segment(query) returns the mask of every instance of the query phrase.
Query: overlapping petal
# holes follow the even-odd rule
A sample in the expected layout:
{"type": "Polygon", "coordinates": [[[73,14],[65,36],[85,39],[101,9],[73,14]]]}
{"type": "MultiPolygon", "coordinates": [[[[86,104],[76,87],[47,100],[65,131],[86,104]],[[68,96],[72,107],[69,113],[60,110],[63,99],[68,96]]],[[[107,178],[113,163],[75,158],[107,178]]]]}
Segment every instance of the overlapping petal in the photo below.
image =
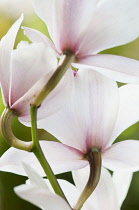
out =
{"type": "MultiPolygon", "coordinates": [[[[85,167],[88,163],[88,161],[84,160],[83,155],[80,151],[62,144],[61,143],[53,142],[41,141],[40,143],[44,153],[54,172],[55,173],[60,173],[69,171],[73,169],[77,169],[85,167]]],[[[30,165],[37,171],[39,171],[40,176],[45,176],[45,174],[38,161],[34,155],[33,153],[27,153],[26,151],[18,150],[14,148],[10,148],[4,153],[0,159],[0,170],[10,172],[21,175],[26,176],[26,174],[22,166],[22,162],[28,163],[30,165]]]]}
{"type": "Polygon", "coordinates": [[[56,46],[56,47],[61,54],[63,50],[64,50],[68,49],[75,52],[78,48],[79,42],[78,44],[78,39],[79,39],[81,35],[85,30],[96,6],[97,2],[96,0],[92,0],[92,1],[88,0],[84,1],[85,0],[75,0],[77,1],[71,0],[66,1],[64,0],[34,0],[33,3],[35,11],[38,15],[47,25],[50,35],[56,46]]]}
{"type": "Polygon", "coordinates": [[[114,80],[125,83],[132,83],[139,84],[139,70],[138,72],[139,66],[139,61],[133,60],[135,59],[130,59],[125,57],[113,55],[105,54],[100,54],[96,55],[88,56],[80,58],[79,63],[75,64],[72,65],[77,68],[85,68],[83,69],[89,68],[95,70],[108,77],[114,80]]]}
{"type": "Polygon", "coordinates": [[[119,205],[121,206],[126,196],[131,183],[133,173],[131,172],[121,172],[117,171],[119,172],[114,172],[112,177],[116,190],[117,194],[116,192],[117,196],[119,205]]]}
{"type": "Polygon", "coordinates": [[[139,2],[136,0],[131,1],[125,0],[122,1],[118,0],[104,0],[98,1],[94,0],[90,1],[78,0],[75,1],[71,0],[66,1],[62,0],[57,1],[53,0],[34,0],[34,7],[35,11],[42,20],[47,24],[50,35],[60,53],[64,50],[67,49],[77,54],[77,57],[83,55],[95,54],[103,50],[127,43],[135,39],[139,36],[139,28],[138,24],[139,18],[138,14],[139,12],[139,2]]]}
{"type": "MultiPolygon", "coordinates": [[[[88,200],[86,202],[87,207],[88,205],[88,209],[100,210],[101,209],[108,210],[113,209],[111,210],[116,210],[120,209],[120,207],[118,203],[117,196],[114,183],[110,174],[105,168],[102,168],[102,171],[100,180],[95,190],[88,200]]],[[[81,193],[87,182],[89,174],[89,167],[86,167],[86,168],[72,172],[75,184],[81,193]]]]}
{"type": "MultiPolygon", "coordinates": [[[[100,0],[97,6],[89,25],[88,30],[85,31],[86,34],[82,36],[80,42],[82,42],[81,45],[79,52],[80,55],[95,54],[103,50],[111,48],[117,46],[125,44],[132,41],[138,37],[139,35],[139,23],[138,25],[139,19],[139,1],[137,0],[131,0],[133,1],[125,0],[100,0]]],[[[80,28],[80,25],[78,25],[78,28],[80,28]]],[[[78,15],[77,12],[76,15],[78,15]]]]}
{"type": "Polygon", "coordinates": [[[26,27],[22,27],[24,30],[24,34],[33,42],[40,42],[44,43],[46,47],[50,46],[54,51],[56,53],[57,57],[59,57],[59,53],[58,53],[56,48],[52,41],[46,36],[42,33],[37,30],[30,28],[26,27]]]}
{"type": "Polygon", "coordinates": [[[50,48],[46,48],[42,43],[24,44],[23,42],[22,46],[21,46],[12,52],[11,69],[11,79],[10,100],[10,106],[11,106],[18,100],[27,92],[31,89],[33,85],[43,77],[49,72],[55,68],[56,68],[57,64],[57,60],[55,56],[52,52],[50,48]]]}
{"type": "Polygon", "coordinates": [[[8,32],[3,38],[0,43],[0,81],[2,89],[4,102],[5,102],[5,105],[8,105],[9,99],[9,90],[10,86],[11,70],[11,60],[12,52],[14,45],[16,37],[17,34],[21,24],[23,20],[23,15],[21,15],[21,16],[13,25],[8,32]]]}
{"type": "Polygon", "coordinates": [[[45,210],[53,210],[57,209],[60,210],[62,209],[71,210],[71,209],[64,199],[63,199],[59,196],[58,195],[51,192],[50,191],[47,186],[45,181],[33,170],[27,165],[24,165],[24,169],[25,168],[30,179],[31,184],[25,184],[14,188],[14,191],[22,198],[45,210]]]}
{"type": "Polygon", "coordinates": [[[109,143],[109,145],[125,130],[129,127],[135,123],[139,121],[139,86],[137,85],[133,85],[129,84],[131,85],[125,85],[119,88],[120,98],[119,112],[117,118],[116,124],[112,133],[111,139],[109,143]]]}
{"type": "Polygon", "coordinates": [[[70,90],[70,93],[72,90],[72,95],[70,99],[68,104],[60,111],[51,116],[51,117],[38,122],[38,126],[45,129],[51,133],[64,143],[68,145],[76,148],[80,150],[85,154],[91,147],[99,146],[97,147],[103,148],[107,143],[110,137],[115,124],[116,117],[118,109],[118,90],[117,86],[115,82],[109,79],[94,71],[90,71],[90,69],[86,70],[79,70],[79,71],[74,79],[72,87],[70,90]]]}
{"type": "Polygon", "coordinates": [[[124,141],[117,143],[114,144],[105,150],[102,154],[103,161],[103,165],[107,168],[113,171],[128,171],[132,172],[137,171],[139,170],[139,142],[136,140],[124,140],[124,141]]]}

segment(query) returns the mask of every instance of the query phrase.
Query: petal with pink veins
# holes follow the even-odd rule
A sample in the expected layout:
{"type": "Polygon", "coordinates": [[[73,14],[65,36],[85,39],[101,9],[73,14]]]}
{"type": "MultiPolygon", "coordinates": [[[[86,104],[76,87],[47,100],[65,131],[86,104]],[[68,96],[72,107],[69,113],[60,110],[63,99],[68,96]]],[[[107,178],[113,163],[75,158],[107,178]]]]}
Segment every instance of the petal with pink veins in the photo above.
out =
{"type": "Polygon", "coordinates": [[[100,54],[96,55],[88,56],[80,58],[79,63],[75,63],[72,65],[76,68],[81,68],[85,70],[87,68],[95,70],[111,79],[115,80],[119,82],[128,83],[132,83],[139,84],[139,70],[138,72],[139,66],[139,61],[121,56],[105,54],[100,54]]]}
{"type": "MultiPolygon", "coordinates": [[[[80,151],[62,144],[61,143],[45,141],[41,141],[41,146],[46,157],[48,161],[54,172],[55,173],[61,173],[65,172],[70,171],[73,169],[77,169],[82,168],[88,165],[88,161],[84,159],[83,155],[80,151]]],[[[27,163],[32,166],[34,170],[39,171],[40,176],[45,176],[45,174],[38,161],[33,153],[15,149],[16,148],[10,148],[4,153],[0,159],[0,170],[10,172],[21,175],[26,176],[26,174],[24,170],[23,171],[22,162],[23,162],[27,163]]]]}
{"type": "MultiPolygon", "coordinates": [[[[131,0],[133,1],[125,0],[100,0],[98,4],[88,27],[88,28],[83,35],[80,41],[81,46],[79,50],[79,55],[84,55],[95,54],[101,51],[114,47],[125,44],[132,41],[137,38],[138,38],[139,34],[139,1],[137,0],[131,0]]],[[[77,27],[80,28],[80,25],[77,27]]]]}
{"type": "MultiPolygon", "coordinates": [[[[54,89],[45,99],[38,110],[38,120],[46,118],[54,114],[60,110],[62,110],[64,106],[68,103],[67,101],[70,93],[69,92],[71,88],[72,82],[72,76],[73,74],[71,70],[72,69],[68,69],[66,73],[63,77],[59,83],[54,89]]],[[[28,126],[30,126],[30,119],[29,110],[30,108],[29,104],[33,103],[38,94],[39,94],[41,89],[45,86],[47,82],[50,78],[54,72],[55,71],[50,71],[33,86],[27,93],[14,104],[14,108],[20,112],[19,120],[25,125],[28,126]]]]}
{"type": "Polygon", "coordinates": [[[63,143],[78,149],[85,154],[90,148],[99,146],[97,147],[103,148],[108,142],[114,127],[116,120],[118,109],[118,101],[119,97],[118,92],[118,88],[115,82],[107,78],[96,72],[86,68],[86,71],[80,69],[77,74],[74,78],[73,84],[69,90],[69,101],[63,108],[63,109],[46,119],[38,121],[38,127],[43,128],[55,136],[63,143]]]}
{"type": "Polygon", "coordinates": [[[23,97],[25,93],[29,91],[36,82],[38,81],[57,66],[57,60],[55,56],[49,47],[46,48],[43,43],[34,43],[29,45],[25,44],[24,44],[12,52],[11,67],[12,71],[11,74],[11,78],[10,99],[10,106],[14,105],[14,103],[22,97],[23,97]]]}
{"type": "Polygon", "coordinates": [[[59,56],[59,55],[55,46],[51,41],[49,38],[39,31],[38,30],[26,27],[22,27],[23,31],[24,29],[24,34],[33,42],[40,42],[45,43],[43,44],[47,47],[51,47],[55,53],[58,58],[59,56]]]}
{"type": "Polygon", "coordinates": [[[9,90],[10,86],[11,70],[11,58],[12,52],[14,45],[17,34],[21,24],[23,20],[23,15],[21,15],[21,16],[12,26],[7,33],[2,39],[0,43],[0,81],[3,94],[3,97],[5,105],[8,105],[9,101],[9,90]]]}
{"type": "Polygon", "coordinates": [[[74,53],[78,48],[80,43],[78,41],[83,32],[85,31],[88,24],[96,7],[98,1],[96,0],[85,0],[87,1],[81,0],[66,0],[68,1],[62,0],[34,0],[33,3],[35,11],[40,18],[46,23],[51,37],[54,42],[59,53],[62,53],[63,50],[70,50],[74,53]]]}

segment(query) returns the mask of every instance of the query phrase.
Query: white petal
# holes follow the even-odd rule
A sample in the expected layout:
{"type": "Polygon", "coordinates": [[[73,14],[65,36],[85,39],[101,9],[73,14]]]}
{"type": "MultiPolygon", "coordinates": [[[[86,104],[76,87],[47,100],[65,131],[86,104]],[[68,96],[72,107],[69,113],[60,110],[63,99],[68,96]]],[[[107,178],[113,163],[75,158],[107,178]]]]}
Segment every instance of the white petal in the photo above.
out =
{"type": "Polygon", "coordinates": [[[68,201],[71,205],[73,207],[74,207],[76,202],[77,202],[78,198],[80,195],[80,193],[76,187],[72,184],[64,180],[59,179],[58,181],[66,197],[68,201]]]}
{"type": "MultiPolygon", "coordinates": [[[[54,142],[41,141],[40,143],[47,160],[55,173],[59,173],[66,172],[71,170],[78,169],[84,167],[88,164],[88,161],[84,160],[83,159],[83,154],[79,151],[73,148],[64,145],[60,143],[54,142]]],[[[36,171],[38,171],[41,176],[45,176],[45,174],[38,161],[34,155],[33,153],[15,149],[16,148],[9,148],[3,155],[0,160],[0,169],[1,171],[5,171],[26,176],[26,174],[24,170],[23,169],[22,162],[27,163],[36,171]]]]}
{"type": "Polygon", "coordinates": [[[120,88],[119,87],[120,97],[120,102],[119,111],[115,127],[113,131],[110,143],[114,141],[122,132],[135,123],[139,121],[139,85],[125,85],[120,88]]]}
{"type": "Polygon", "coordinates": [[[14,45],[17,33],[23,20],[23,15],[21,15],[21,16],[13,25],[9,30],[8,32],[3,38],[0,43],[0,81],[3,93],[4,100],[6,105],[8,104],[9,100],[9,88],[10,84],[11,70],[11,55],[14,45]]]}
{"type": "Polygon", "coordinates": [[[135,83],[139,84],[139,70],[138,72],[139,66],[139,61],[120,56],[104,54],[99,54],[97,55],[84,57],[79,61],[82,65],[82,66],[78,64],[74,64],[75,67],[85,68],[91,68],[116,81],[122,82],[125,83],[135,83]]]}
{"type": "Polygon", "coordinates": [[[26,176],[26,174],[23,167],[22,162],[27,163],[33,167],[36,171],[39,171],[39,173],[41,176],[45,176],[45,174],[39,163],[36,158],[34,154],[32,153],[21,150],[16,149],[12,147],[9,149],[1,156],[0,161],[0,171],[4,171],[13,173],[21,175],[26,176]]]}
{"type": "Polygon", "coordinates": [[[133,172],[139,170],[139,141],[133,140],[124,140],[124,141],[117,143],[114,144],[110,147],[105,150],[107,151],[104,151],[102,156],[103,160],[103,165],[109,169],[113,171],[128,171],[133,172]]]}
{"type": "Polygon", "coordinates": [[[64,0],[56,0],[58,1],[52,0],[34,0],[34,7],[35,11],[42,20],[47,24],[50,35],[56,46],[56,47],[60,53],[64,50],[70,50],[75,52],[78,48],[79,45],[78,40],[82,34],[85,30],[91,18],[97,2],[96,0],[85,0],[87,1],[81,0],[75,0],[77,1],[71,0],[66,1],[64,0]]]}
{"type": "Polygon", "coordinates": [[[38,122],[39,127],[43,128],[54,135],[61,141],[65,144],[76,148],[80,150],[85,154],[90,147],[94,146],[98,146],[102,148],[106,145],[111,135],[116,120],[118,107],[118,90],[117,86],[115,82],[109,79],[94,71],[86,69],[87,70],[80,70],[74,78],[73,84],[69,91],[69,102],[64,106],[62,110],[56,113],[48,118],[38,122]],[[70,97],[71,92],[71,99],[70,97]]]}
{"type": "MultiPolygon", "coordinates": [[[[102,168],[101,177],[99,182],[95,190],[88,200],[86,201],[85,205],[89,206],[88,207],[88,209],[100,210],[101,209],[108,210],[112,209],[113,210],[120,210],[117,200],[117,197],[115,187],[110,174],[106,169],[102,168]]],[[[79,170],[73,172],[73,178],[76,185],[78,189],[79,189],[81,193],[86,184],[88,179],[89,173],[89,167],[86,167],[86,168],[79,170]]]]}
{"type": "Polygon", "coordinates": [[[27,163],[24,163],[23,161],[23,167],[26,173],[29,178],[30,184],[39,187],[37,188],[48,189],[49,192],[49,188],[48,188],[46,183],[44,179],[27,163]]]}
{"type": "Polygon", "coordinates": [[[67,210],[71,210],[71,209],[65,201],[59,196],[53,193],[49,192],[48,191],[48,190],[40,188],[33,186],[25,185],[21,185],[19,186],[14,188],[14,190],[18,196],[19,196],[23,199],[30,202],[40,208],[46,210],[62,210],[63,209],[67,210]]]}
{"type": "MultiPolygon", "coordinates": [[[[58,179],[58,181],[62,189],[62,190],[64,193],[68,201],[72,207],[74,207],[80,195],[80,191],[72,184],[66,181],[67,180],[58,179]]],[[[48,186],[50,191],[52,191],[52,188],[49,182],[48,181],[47,179],[46,182],[48,186]]],[[[84,210],[89,210],[87,207],[87,205],[83,205],[85,206],[81,209],[84,210]]]]}
{"type": "MultiPolygon", "coordinates": [[[[63,77],[59,83],[54,89],[46,98],[41,105],[41,106],[38,110],[38,120],[41,119],[47,118],[62,109],[68,102],[67,102],[72,83],[73,71],[72,73],[71,69],[68,69],[66,73],[63,77]]],[[[20,99],[16,105],[16,108],[22,111],[20,117],[20,121],[24,124],[28,126],[30,126],[30,121],[29,108],[29,104],[34,102],[34,97],[38,95],[36,94],[39,94],[41,89],[42,89],[54,72],[55,71],[52,71],[48,73],[35,84],[24,96],[20,99]],[[25,105],[26,103],[26,107],[25,105]]]]}
{"type": "Polygon", "coordinates": [[[83,42],[80,50],[80,54],[95,54],[103,50],[117,46],[125,44],[132,41],[138,37],[139,35],[139,2],[138,0],[131,0],[133,1],[125,0],[101,0],[97,6],[97,7],[90,23],[90,24],[87,31],[86,29],[86,37],[84,34],[82,38],[83,42]]]}
{"type": "MultiPolygon", "coordinates": [[[[13,51],[12,58],[12,66],[11,64],[12,72],[12,77],[11,92],[10,97],[11,101],[10,104],[11,106],[19,99],[30,89],[31,89],[33,85],[43,77],[49,72],[55,68],[56,68],[57,64],[57,60],[50,48],[46,48],[42,43],[32,43],[34,44],[27,45],[23,45],[19,48],[13,51]]],[[[34,95],[30,96],[33,97],[33,96],[34,95]]]]}
{"type": "Polygon", "coordinates": [[[129,172],[121,172],[117,171],[119,172],[114,172],[112,178],[116,188],[118,200],[120,206],[121,206],[126,196],[129,189],[129,187],[131,183],[133,173],[129,172]]]}
{"type": "Polygon", "coordinates": [[[47,48],[48,46],[52,48],[56,54],[57,57],[59,57],[59,56],[54,44],[51,42],[49,38],[42,33],[37,30],[30,28],[26,27],[22,27],[24,30],[24,34],[33,42],[40,42],[44,43],[47,48]]]}
{"type": "MultiPolygon", "coordinates": [[[[49,191],[54,193],[54,192],[50,183],[48,179],[44,179],[35,171],[34,171],[32,167],[27,164],[24,163],[23,166],[29,178],[29,180],[27,180],[26,184],[28,184],[36,186],[39,188],[45,189],[49,191]]],[[[79,193],[78,189],[72,184],[65,180],[59,179],[58,182],[60,184],[61,188],[65,195],[67,199],[71,206],[74,206],[77,201],[78,198],[80,194],[79,193]]]]}

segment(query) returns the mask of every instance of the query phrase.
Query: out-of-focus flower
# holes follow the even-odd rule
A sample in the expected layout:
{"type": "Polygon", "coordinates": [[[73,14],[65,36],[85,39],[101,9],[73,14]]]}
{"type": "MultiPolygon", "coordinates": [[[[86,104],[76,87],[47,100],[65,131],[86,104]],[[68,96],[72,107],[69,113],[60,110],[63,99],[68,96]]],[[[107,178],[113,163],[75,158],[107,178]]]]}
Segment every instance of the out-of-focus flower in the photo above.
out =
{"type": "Polygon", "coordinates": [[[52,48],[57,54],[58,56],[68,51],[74,54],[77,62],[72,65],[77,68],[84,68],[89,67],[117,81],[128,83],[139,83],[139,62],[135,60],[119,56],[103,54],[97,54],[104,50],[131,42],[139,36],[139,0],[128,1],[130,0],[86,0],[41,0],[34,0],[33,3],[35,11],[38,15],[47,25],[49,32],[54,44],[45,36],[38,31],[25,27],[25,34],[34,42],[38,42],[49,43],[52,48]]]}
{"type": "Polygon", "coordinates": [[[16,19],[17,18],[22,14],[20,13],[24,13],[26,15],[30,15],[34,14],[33,8],[32,5],[32,0],[11,0],[13,1],[5,0],[1,0],[0,3],[0,12],[4,14],[7,14],[5,15],[16,19]]]}
{"type": "MultiPolygon", "coordinates": [[[[135,140],[126,140],[112,145],[117,136],[134,123],[138,121],[139,117],[139,85],[126,85],[118,89],[116,82],[109,79],[94,71],[91,71],[86,69],[86,71],[80,70],[75,77],[72,74],[72,84],[69,89],[69,93],[73,93],[69,97],[69,102],[60,110],[48,118],[38,121],[39,127],[45,129],[59,139],[63,143],[42,141],[41,145],[45,155],[55,173],[59,173],[82,168],[88,165],[88,160],[85,158],[87,153],[94,148],[97,148],[100,152],[103,160],[102,165],[113,171],[131,171],[131,172],[139,170],[139,142],[135,140]]],[[[19,174],[25,175],[21,163],[22,161],[30,163],[34,168],[38,169],[41,175],[44,176],[44,173],[33,155],[26,153],[23,151],[19,151],[11,147],[6,153],[4,153],[0,160],[0,170],[7,171],[19,174]]],[[[24,125],[28,123],[24,121],[24,125]]],[[[64,104],[64,97],[63,102],[64,104]]]]}
{"type": "Polygon", "coordinates": [[[29,178],[29,179],[25,185],[22,185],[14,188],[15,192],[22,198],[30,202],[44,210],[56,210],[54,209],[61,210],[71,210],[71,209],[64,199],[54,193],[52,188],[49,189],[44,179],[37,174],[29,165],[25,165],[24,163],[24,167],[29,178]]]}
{"type": "MultiPolygon", "coordinates": [[[[91,210],[89,209],[99,210],[103,208],[105,210],[110,210],[108,209],[116,210],[120,209],[122,203],[126,196],[132,178],[132,174],[126,172],[126,179],[125,177],[125,173],[121,173],[117,172],[111,177],[110,173],[105,169],[103,167],[101,179],[96,189],[89,199],[86,202],[82,208],[82,210],[91,210]],[[120,191],[116,191],[120,188],[120,191]]],[[[14,188],[15,192],[22,198],[45,210],[66,210],[71,209],[64,200],[54,193],[51,186],[48,181],[49,180],[44,179],[37,174],[29,165],[24,164],[25,170],[29,178],[26,183],[26,184],[18,186],[14,188]]],[[[88,174],[88,168],[86,168],[73,172],[73,178],[76,186],[75,186],[68,182],[64,180],[58,180],[61,187],[66,196],[68,201],[73,208],[87,180],[88,174]]]]}
{"type": "MultiPolygon", "coordinates": [[[[23,19],[22,15],[13,25],[8,32],[3,38],[0,43],[0,82],[3,95],[3,99],[6,107],[8,107],[13,110],[17,112],[19,117],[30,119],[30,114],[29,116],[30,109],[30,105],[34,100],[36,98],[40,91],[47,82],[53,73],[55,68],[57,67],[57,59],[55,55],[49,47],[46,48],[43,43],[36,43],[28,44],[27,42],[23,42],[19,43],[17,49],[13,50],[15,40],[18,30],[23,19]]],[[[65,76],[64,81],[61,82],[54,91],[52,91],[42,105],[38,112],[38,116],[41,118],[45,117],[45,115],[51,114],[61,106],[61,98],[66,96],[65,92],[68,82],[68,77],[65,76]],[[57,94],[62,90],[62,95],[57,94]],[[53,103],[53,109],[51,109],[51,103],[53,103]]]]}

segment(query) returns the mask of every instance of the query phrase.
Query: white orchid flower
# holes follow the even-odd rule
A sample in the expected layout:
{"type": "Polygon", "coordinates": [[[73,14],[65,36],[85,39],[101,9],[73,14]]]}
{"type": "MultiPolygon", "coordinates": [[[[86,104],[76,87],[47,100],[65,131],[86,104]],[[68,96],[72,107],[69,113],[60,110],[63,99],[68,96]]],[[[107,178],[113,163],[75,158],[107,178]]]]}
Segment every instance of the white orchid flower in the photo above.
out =
{"type": "Polygon", "coordinates": [[[127,83],[139,83],[139,63],[138,61],[120,56],[104,54],[98,54],[99,52],[116,46],[123,45],[136,39],[139,35],[139,0],[133,0],[132,1],[126,0],[63,0],[33,0],[34,9],[37,14],[47,25],[50,36],[52,39],[53,43],[43,34],[36,30],[24,27],[25,33],[33,42],[42,42],[47,45],[49,44],[53,50],[57,53],[57,57],[66,52],[73,53],[76,59],[72,65],[77,68],[91,68],[117,81],[127,83]]]}
{"type": "MultiPolygon", "coordinates": [[[[22,117],[30,119],[29,111],[30,109],[30,105],[34,100],[37,96],[43,87],[47,82],[53,73],[57,65],[57,58],[49,47],[46,48],[43,43],[37,43],[27,44],[26,42],[22,42],[18,45],[17,49],[13,49],[17,33],[23,20],[23,14],[13,25],[7,33],[2,39],[0,43],[0,80],[1,88],[3,95],[3,99],[5,106],[7,106],[18,114],[19,118],[22,117]]],[[[66,97],[65,91],[68,84],[68,76],[65,76],[64,81],[61,82],[54,91],[51,92],[51,93],[43,103],[41,107],[38,112],[38,117],[42,118],[51,114],[57,110],[61,105],[61,98],[66,97]],[[51,103],[55,104],[51,110],[51,103]],[[61,95],[58,94],[61,90],[63,94],[61,95]]]]}
{"type": "MultiPolygon", "coordinates": [[[[121,133],[130,126],[137,122],[139,118],[139,85],[125,85],[118,89],[116,82],[109,79],[94,71],[91,71],[86,69],[86,71],[80,70],[75,77],[71,74],[72,80],[72,84],[69,90],[69,102],[60,110],[48,118],[38,121],[39,127],[45,129],[59,139],[63,143],[45,141],[41,141],[40,143],[44,153],[52,168],[55,173],[59,173],[82,168],[88,166],[88,160],[86,159],[86,155],[91,149],[96,148],[100,151],[102,159],[102,165],[113,171],[129,171],[131,172],[139,170],[139,142],[135,140],[127,140],[112,144],[116,138],[121,133]]],[[[26,175],[22,167],[21,161],[29,163],[34,168],[40,172],[40,175],[44,176],[44,173],[36,159],[32,154],[20,151],[14,148],[11,148],[4,153],[0,160],[0,170],[7,171],[23,175],[26,175]]],[[[24,124],[28,125],[28,122],[24,121],[24,124]]],[[[64,97],[63,102],[64,104],[64,97]]]]}
{"type": "MultiPolygon", "coordinates": [[[[105,210],[117,210],[121,208],[122,203],[126,196],[131,180],[132,174],[127,172],[125,180],[125,173],[121,174],[120,172],[116,173],[111,177],[110,173],[103,167],[101,178],[99,184],[94,192],[86,202],[82,208],[82,210],[99,210],[102,208],[105,210]],[[116,191],[120,188],[120,190],[116,191]]],[[[67,210],[71,209],[67,203],[62,198],[55,194],[51,186],[48,181],[49,180],[44,179],[37,174],[37,172],[32,169],[28,164],[24,164],[24,168],[29,178],[25,184],[15,187],[14,190],[18,196],[19,196],[23,199],[28,201],[40,208],[44,210],[67,210]]],[[[76,186],[64,180],[58,180],[61,187],[66,196],[68,201],[73,208],[84,186],[88,176],[88,168],[77,170],[77,171],[73,172],[73,178],[76,186]]]]}

